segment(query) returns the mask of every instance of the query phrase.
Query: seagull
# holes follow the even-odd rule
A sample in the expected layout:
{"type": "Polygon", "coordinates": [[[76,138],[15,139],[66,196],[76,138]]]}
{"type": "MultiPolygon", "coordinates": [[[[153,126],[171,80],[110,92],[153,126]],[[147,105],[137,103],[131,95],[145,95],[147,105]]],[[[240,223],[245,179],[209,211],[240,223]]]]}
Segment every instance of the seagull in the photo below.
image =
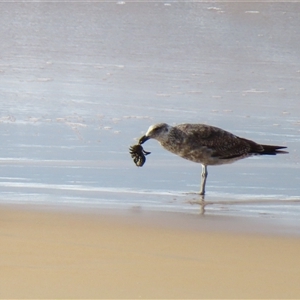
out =
{"type": "Polygon", "coordinates": [[[272,155],[288,153],[279,149],[288,148],[283,146],[263,145],[247,139],[239,137],[229,132],[217,127],[203,124],[180,124],[176,126],[171,126],[165,123],[158,123],[150,126],[146,134],[139,139],[140,145],[151,139],[157,140],[163,148],[185,159],[202,164],[200,195],[205,195],[206,180],[208,175],[207,168],[208,165],[219,165],[232,163],[241,159],[256,155],[272,155]]]}

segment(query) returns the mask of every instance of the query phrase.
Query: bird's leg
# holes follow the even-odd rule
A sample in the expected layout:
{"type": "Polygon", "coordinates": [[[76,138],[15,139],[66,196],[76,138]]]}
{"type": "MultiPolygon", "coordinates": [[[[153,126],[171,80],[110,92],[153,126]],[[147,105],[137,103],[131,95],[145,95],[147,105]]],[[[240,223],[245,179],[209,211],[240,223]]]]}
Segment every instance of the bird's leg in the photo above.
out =
{"type": "Polygon", "coordinates": [[[205,188],[207,176],[208,176],[207,167],[206,165],[202,165],[201,183],[201,186],[200,195],[204,195],[205,193],[205,188]]]}

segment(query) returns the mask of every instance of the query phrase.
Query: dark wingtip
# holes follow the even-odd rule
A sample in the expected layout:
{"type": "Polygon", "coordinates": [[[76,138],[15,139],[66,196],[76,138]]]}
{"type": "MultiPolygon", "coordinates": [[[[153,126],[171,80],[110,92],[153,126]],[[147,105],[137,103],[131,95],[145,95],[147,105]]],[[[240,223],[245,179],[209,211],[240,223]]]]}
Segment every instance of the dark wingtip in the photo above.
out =
{"type": "Polygon", "coordinates": [[[290,153],[288,151],[280,150],[281,149],[285,149],[288,147],[284,146],[278,146],[264,145],[260,145],[263,147],[263,151],[259,154],[273,155],[280,154],[286,154],[290,153]]]}
{"type": "MultiPolygon", "coordinates": [[[[286,151],[278,150],[274,153],[279,154],[287,154],[290,152],[286,151]]],[[[286,148],[285,146],[284,148],[286,148]]]]}

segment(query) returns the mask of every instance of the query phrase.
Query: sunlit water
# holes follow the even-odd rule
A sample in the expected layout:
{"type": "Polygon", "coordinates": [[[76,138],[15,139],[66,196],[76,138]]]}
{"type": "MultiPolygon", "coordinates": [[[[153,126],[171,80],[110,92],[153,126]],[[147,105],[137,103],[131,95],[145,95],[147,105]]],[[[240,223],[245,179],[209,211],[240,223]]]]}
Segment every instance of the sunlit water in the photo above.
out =
{"type": "Polygon", "coordinates": [[[75,207],[134,209],[196,213],[200,211],[199,198],[195,193],[199,190],[201,166],[184,160],[165,151],[154,141],[146,142],[144,149],[152,152],[143,168],[136,168],[127,150],[147,129],[150,124],[164,121],[173,124],[186,122],[211,124],[258,142],[288,146],[289,154],[272,157],[251,158],[228,166],[209,167],[205,214],[276,218],[290,222],[298,222],[300,214],[300,75],[299,36],[300,32],[299,3],[289,3],[180,3],[172,2],[134,3],[130,2],[82,3],[0,3],[1,46],[0,69],[1,82],[0,97],[0,136],[1,140],[0,161],[0,202],[5,203],[59,205],[75,207]]]}

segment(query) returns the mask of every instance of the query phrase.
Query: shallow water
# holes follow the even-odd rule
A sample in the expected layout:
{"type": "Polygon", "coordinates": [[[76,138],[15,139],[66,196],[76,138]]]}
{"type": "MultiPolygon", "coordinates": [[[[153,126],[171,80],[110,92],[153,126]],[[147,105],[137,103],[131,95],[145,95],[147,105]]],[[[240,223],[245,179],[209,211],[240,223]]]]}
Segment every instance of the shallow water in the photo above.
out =
{"type": "Polygon", "coordinates": [[[130,2],[82,3],[45,2],[31,3],[0,3],[1,46],[0,71],[2,86],[0,90],[0,164],[0,202],[5,203],[37,204],[187,212],[199,213],[198,197],[193,193],[199,191],[201,167],[164,151],[155,141],[146,142],[144,149],[152,152],[143,168],[135,168],[127,149],[146,131],[149,125],[162,121],[174,124],[186,122],[211,124],[258,142],[288,146],[289,154],[272,157],[252,158],[229,165],[209,168],[205,214],[237,215],[256,217],[274,217],[290,222],[297,222],[300,215],[300,102],[299,3],[183,3],[170,1],[141,3],[130,2]]]}

